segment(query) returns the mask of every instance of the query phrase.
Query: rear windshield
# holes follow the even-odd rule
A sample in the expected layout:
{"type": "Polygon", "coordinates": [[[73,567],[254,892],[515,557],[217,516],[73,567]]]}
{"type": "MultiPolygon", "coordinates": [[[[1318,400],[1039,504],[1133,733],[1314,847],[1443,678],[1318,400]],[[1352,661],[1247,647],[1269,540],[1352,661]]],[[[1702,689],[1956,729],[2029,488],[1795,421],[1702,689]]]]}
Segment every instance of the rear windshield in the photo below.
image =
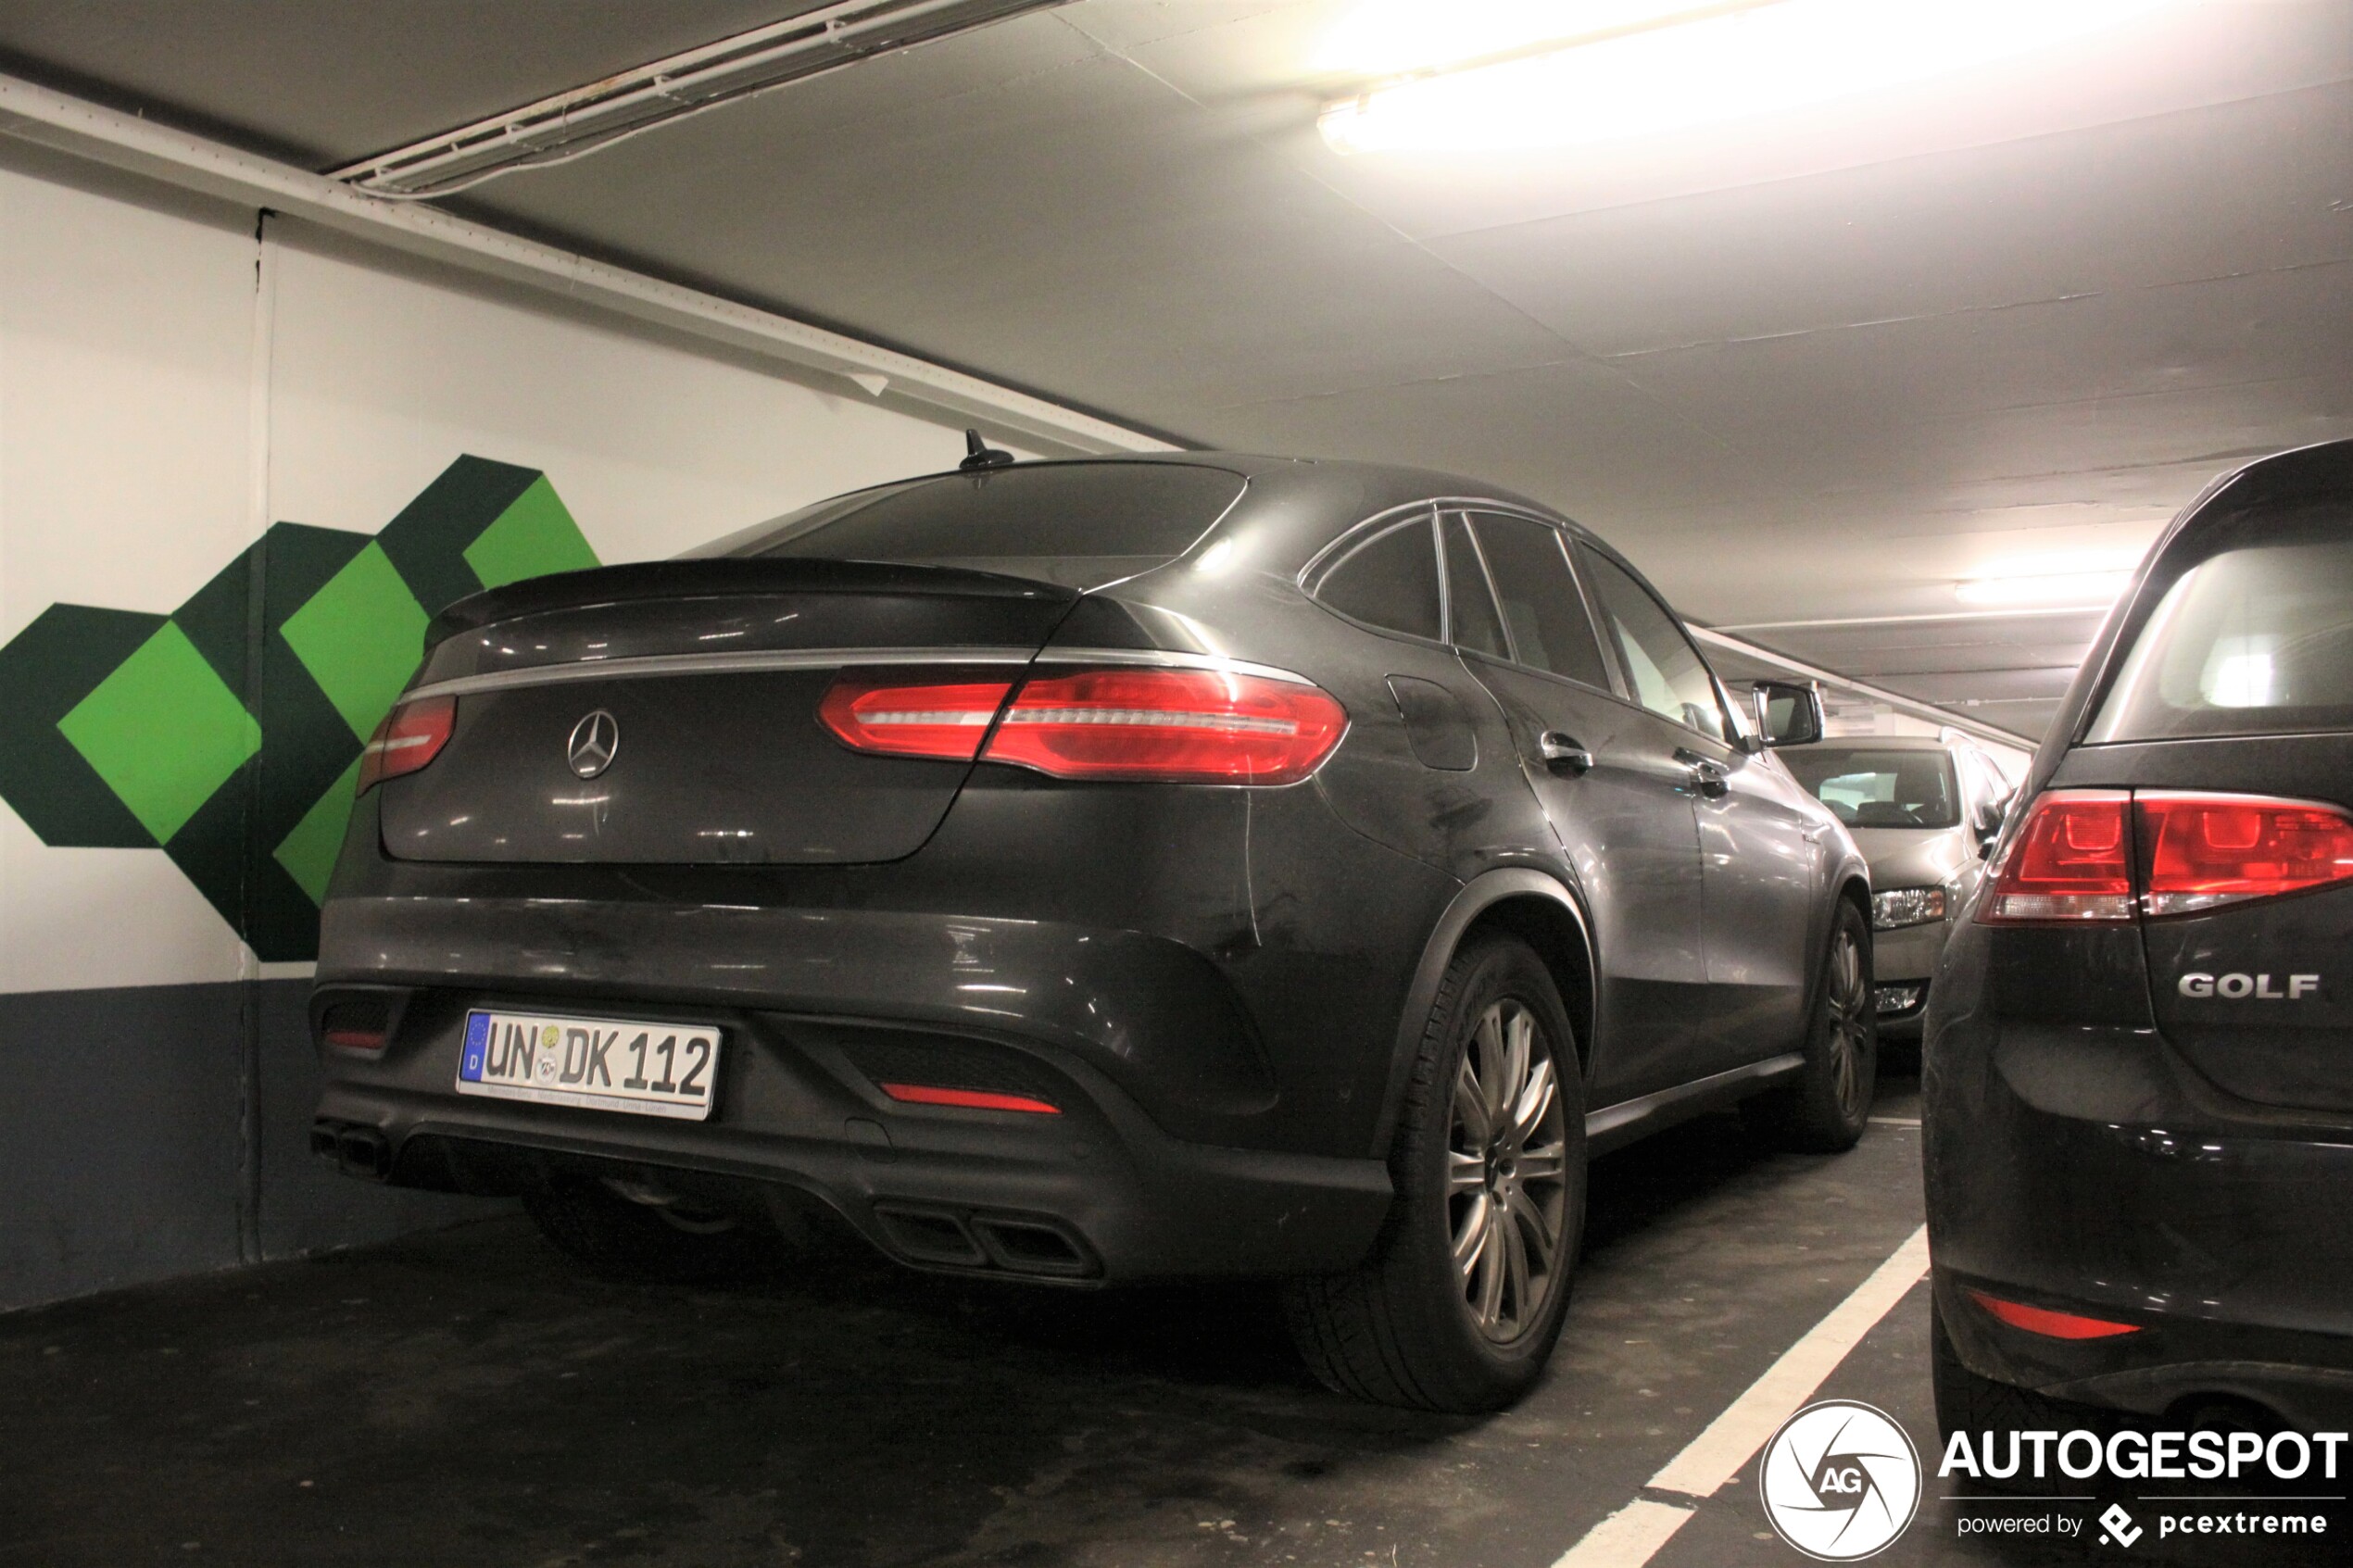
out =
{"type": "Polygon", "coordinates": [[[2217,550],[2180,573],[2147,616],[2086,737],[2093,743],[2353,730],[2353,518],[2342,505],[2330,515],[2284,519],[2263,531],[2274,537],[2217,550]]]}
{"type": "Polygon", "coordinates": [[[1784,748],[1776,753],[1802,784],[1819,798],[1849,827],[1940,829],[1955,827],[1960,820],[1952,759],[1943,750],[1874,749],[1825,745],[1784,748]]]}
{"type": "Polygon", "coordinates": [[[1089,586],[1161,565],[1188,549],[1239,495],[1245,481],[1228,470],[1181,463],[1081,463],[1014,467],[883,488],[823,503],[724,542],[728,556],[807,558],[960,566],[1089,586]]]}

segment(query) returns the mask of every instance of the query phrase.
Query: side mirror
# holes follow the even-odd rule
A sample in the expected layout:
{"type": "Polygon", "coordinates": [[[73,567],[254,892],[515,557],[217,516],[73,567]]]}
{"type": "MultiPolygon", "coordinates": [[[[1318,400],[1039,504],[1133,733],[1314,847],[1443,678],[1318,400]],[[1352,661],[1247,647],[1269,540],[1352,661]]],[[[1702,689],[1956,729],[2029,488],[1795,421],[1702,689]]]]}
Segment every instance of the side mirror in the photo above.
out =
{"type": "Polygon", "coordinates": [[[1976,833],[1982,853],[1989,851],[2004,826],[2012,799],[2005,799],[1989,802],[1980,808],[1975,825],[1976,833]]]}
{"type": "Polygon", "coordinates": [[[1775,747],[1811,744],[1824,738],[1825,718],[1819,686],[1812,683],[1761,681],[1753,684],[1752,696],[1757,734],[1764,746],[1775,747]]]}

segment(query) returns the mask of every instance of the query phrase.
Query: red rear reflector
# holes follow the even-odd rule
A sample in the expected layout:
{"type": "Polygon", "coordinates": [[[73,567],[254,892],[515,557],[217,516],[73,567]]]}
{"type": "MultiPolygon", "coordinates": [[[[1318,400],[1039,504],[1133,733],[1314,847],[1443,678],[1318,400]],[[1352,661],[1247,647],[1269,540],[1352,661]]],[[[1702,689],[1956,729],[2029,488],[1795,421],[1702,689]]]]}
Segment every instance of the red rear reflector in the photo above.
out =
{"type": "Polygon", "coordinates": [[[1992,893],[1982,905],[1981,920],[1989,922],[2081,922],[2130,921],[2133,916],[2133,868],[2128,826],[2129,794],[2118,790],[2050,791],[2036,799],[2017,838],[2006,853],[1992,893]]]}
{"type": "Polygon", "coordinates": [[[964,761],[972,761],[1012,684],[1004,680],[909,684],[902,678],[843,675],[828,690],[820,705],[819,719],[845,746],[861,752],[964,761]]]}
{"type": "Polygon", "coordinates": [[[2009,1326],[2045,1337],[2077,1341],[2114,1337],[2142,1332],[2138,1325],[2092,1318],[2006,1300],[1971,1289],[1968,1294],[1978,1306],[1998,1321],[2009,1326]]]}
{"type": "Polygon", "coordinates": [[[2298,802],[2245,797],[2144,793],[2136,797],[2146,912],[2152,915],[2188,913],[2228,904],[2304,891],[2353,879],[2353,821],[2334,808],[2298,802]]]}
{"type": "Polygon", "coordinates": [[[984,759],[1024,766],[1061,778],[1270,784],[1287,784],[1306,778],[1337,746],[1346,728],[1347,713],[1337,701],[1313,684],[1227,671],[1191,670],[1108,670],[1053,676],[1026,682],[989,743],[984,759]]]}
{"type": "Polygon", "coordinates": [[[885,1082],[879,1085],[887,1096],[900,1102],[963,1108],[1059,1115],[1059,1108],[1048,1102],[1028,1097],[975,1090],[885,1082]]]}
{"type": "Polygon", "coordinates": [[[330,1027],[323,1032],[327,1043],[340,1047],[372,1051],[381,1050],[386,1043],[386,1034],[382,1030],[371,1030],[330,1027]]]}
{"type": "Polygon", "coordinates": [[[417,771],[434,760],[453,734],[457,698],[445,696],[405,702],[394,708],[367,744],[361,757],[357,793],[362,795],[384,780],[417,771]]]}

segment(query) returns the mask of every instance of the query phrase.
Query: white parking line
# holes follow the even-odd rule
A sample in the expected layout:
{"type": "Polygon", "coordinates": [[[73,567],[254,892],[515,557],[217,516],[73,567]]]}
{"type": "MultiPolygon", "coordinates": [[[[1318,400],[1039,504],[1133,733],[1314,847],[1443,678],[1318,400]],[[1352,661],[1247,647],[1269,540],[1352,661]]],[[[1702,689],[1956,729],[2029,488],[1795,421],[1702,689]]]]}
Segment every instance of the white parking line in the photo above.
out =
{"type": "Polygon", "coordinates": [[[1921,1125],[1920,1119],[1881,1116],[1869,1117],[1869,1123],[1876,1124],[1917,1128],[1921,1125]]]}
{"type": "MultiPolygon", "coordinates": [[[[1717,1492],[1813,1393],[1870,1331],[1926,1273],[1930,1259],[1924,1225],[1787,1351],[1701,1433],[1652,1477],[1643,1489],[1700,1500],[1717,1492]]],[[[1642,1568],[1696,1510],[1643,1497],[1604,1520],[1556,1562],[1553,1568],[1642,1568]]]]}

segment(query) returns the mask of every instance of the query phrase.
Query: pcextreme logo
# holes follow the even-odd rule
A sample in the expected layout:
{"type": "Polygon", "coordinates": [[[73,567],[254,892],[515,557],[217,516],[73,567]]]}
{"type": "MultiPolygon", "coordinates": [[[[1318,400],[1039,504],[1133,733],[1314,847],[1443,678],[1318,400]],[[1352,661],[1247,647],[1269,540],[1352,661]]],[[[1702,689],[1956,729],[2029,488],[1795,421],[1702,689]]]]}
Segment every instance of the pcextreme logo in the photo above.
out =
{"type": "Polygon", "coordinates": [[[161,849],[265,962],[315,959],[319,905],[345,834],[361,747],[416,668],[429,619],[460,596],[531,576],[600,564],[566,508],[540,470],[462,455],[374,535],[279,521],[170,615],[54,603],[0,648],[0,795],[45,846],[161,849]]]}
{"type": "Polygon", "coordinates": [[[1805,1408],[1784,1424],[1767,1446],[1758,1483],[1768,1520],[1782,1540],[1807,1557],[1825,1562],[1855,1562],[1876,1555],[1898,1538],[1914,1520],[1920,1500],[1922,1470],[1918,1452],[1905,1428],[1876,1407],[1852,1401],[1826,1399],[1805,1408]]]}

